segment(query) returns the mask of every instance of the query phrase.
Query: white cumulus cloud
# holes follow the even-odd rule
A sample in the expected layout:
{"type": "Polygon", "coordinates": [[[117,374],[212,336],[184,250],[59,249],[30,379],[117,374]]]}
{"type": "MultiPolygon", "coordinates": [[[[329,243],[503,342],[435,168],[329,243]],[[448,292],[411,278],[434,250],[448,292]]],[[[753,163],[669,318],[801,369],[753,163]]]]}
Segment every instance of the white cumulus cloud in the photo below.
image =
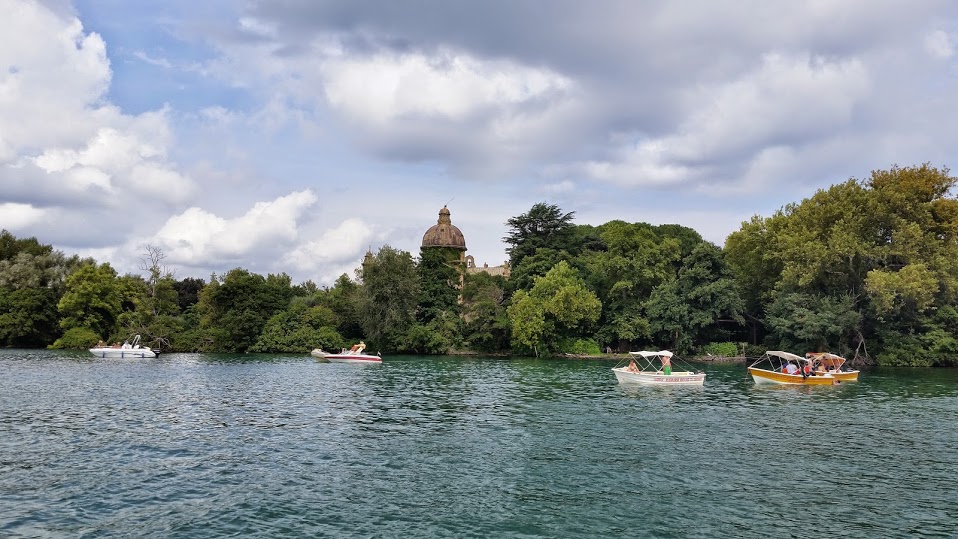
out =
{"type": "Polygon", "coordinates": [[[278,256],[281,251],[297,241],[299,223],[308,209],[318,200],[314,193],[307,189],[266,202],[258,202],[243,215],[235,218],[224,218],[197,207],[190,208],[182,213],[169,218],[150,241],[162,249],[168,255],[170,263],[178,263],[192,266],[203,265],[216,260],[241,261],[271,253],[278,256]]]}
{"type": "MultiPolygon", "coordinates": [[[[80,21],[72,14],[58,13],[44,4],[22,0],[6,0],[0,28],[0,178],[0,199],[31,204],[40,207],[58,207],[66,212],[82,211],[86,208],[109,208],[135,201],[176,205],[186,201],[195,188],[193,180],[177,171],[176,165],[168,160],[169,148],[175,143],[169,124],[169,111],[164,109],[133,115],[125,114],[106,98],[113,74],[105,43],[99,34],[85,31],[80,21]],[[64,193],[75,194],[64,204],[64,193]],[[45,172],[37,175],[35,168],[45,172]]],[[[133,212],[96,212],[101,218],[116,219],[116,228],[129,228],[129,219],[138,218],[133,212]]]]}
{"type": "Polygon", "coordinates": [[[37,223],[44,217],[45,213],[44,211],[27,204],[9,203],[0,203],[0,228],[15,232],[21,228],[37,223]]]}

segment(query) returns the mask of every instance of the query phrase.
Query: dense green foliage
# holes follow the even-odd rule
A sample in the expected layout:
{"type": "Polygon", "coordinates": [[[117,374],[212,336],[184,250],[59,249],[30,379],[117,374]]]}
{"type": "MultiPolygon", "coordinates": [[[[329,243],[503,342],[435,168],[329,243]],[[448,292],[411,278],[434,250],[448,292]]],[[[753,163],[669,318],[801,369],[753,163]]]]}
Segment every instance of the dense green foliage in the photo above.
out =
{"type": "Polygon", "coordinates": [[[927,165],[876,171],[866,181],[851,180],[816,193],[812,198],[786,207],[769,218],[756,217],[729,236],[725,246],[726,256],[745,295],[747,317],[761,323],[767,344],[810,349],[828,349],[887,365],[955,365],[953,311],[958,290],[958,201],[948,195],[957,181],[947,172],[927,165]]]}
{"type": "Polygon", "coordinates": [[[276,313],[268,320],[256,342],[250,349],[251,352],[278,352],[301,353],[318,347],[327,350],[338,350],[346,346],[347,342],[336,330],[336,316],[329,308],[321,305],[310,305],[309,300],[298,297],[293,299],[289,308],[276,313]]]}
{"type": "Polygon", "coordinates": [[[483,273],[474,273],[466,276],[462,290],[463,344],[465,348],[485,352],[497,352],[509,349],[510,325],[506,310],[509,298],[506,291],[507,285],[504,278],[483,273]]]}
{"type": "Polygon", "coordinates": [[[403,336],[415,326],[417,306],[421,288],[416,269],[416,263],[409,253],[397,250],[387,245],[380,249],[375,257],[364,262],[363,267],[358,273],[363,285],[357,297],[361,326],[370,345],[370,349],[403,350],[408,348],[403,336]]]}
{"type": "Polygon", "coordinates": [[[681,354],[741,355],[772,348],[795,351],[830,350],[864,362],[908,366],[957,365],[958,357],[958,201],[951,194],[956,182],[945,170],[925,165],[873,172],[867,180],[850,179],[765,217],[755,216],[728,237],[723,247],[714,246],[689,227],[613,221],[597,226],[574,224],[574,213],[546,203],[535,203],[527,213],[508,219],[505,237],[512,273],[509,279],[484,273],[465,273],[460,250],[423,248],[418,256],[386,246],[366,257],[354,280],[343,274],[331,288],[320,288],[310,281],[294,285],[286,274],[262,276],[237,268],[207,281],[193,278],[178,280],[162,264],[164,253],[147,245],[140,275],[118,275],[110,265],[63,255],[33,238],[19,239],[4,230],[0,235],[0,346],[84,348],[101,339],[116,342],[140,333],[145,344],[175,351],[306,353],[316,347],[334,350],[365,339],[370,351],[440,354],[462,350],[523,354],[593,354],[609,350],[670,349],[681,354]]]}
{"type": "Polygon", "coordinates": [[[41,346],[52,343],[60,334],[60,314],[56,306],[64,293],[67,276],[83,263],[92,264],[92,260],[81,260],[75,256],[68,258],[50,246],[40,244],[35,238],[18,239],[4,229],[0,234],[0,346],[41,346]]]}
{"type": "Polygon", "coordinates": [[[577,271],[563,261],[557,264],[543,276],[536,278],[530,291],[520,290],[515,293],[512,304],[507,310],[511,322],[513,349],[526,352],[532,351],[537,354],[564,351],[554,348],[562,338],[584,336],[600,316],[601,303],[595,294],[587,288],[577,271]]]}

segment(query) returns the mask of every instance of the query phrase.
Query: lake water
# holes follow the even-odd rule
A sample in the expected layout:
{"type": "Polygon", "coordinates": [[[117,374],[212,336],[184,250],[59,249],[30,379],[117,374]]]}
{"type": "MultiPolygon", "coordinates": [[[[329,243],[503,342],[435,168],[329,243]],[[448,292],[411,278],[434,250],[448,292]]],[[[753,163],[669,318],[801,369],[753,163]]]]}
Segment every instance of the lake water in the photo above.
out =
{"type": "Polygon", "coordinates": [[[435,357],[387,357],[382,365],[319,364],[308,356],[168,354],[152,360],[106,360],[75,352],[0,350],[0,537],[387,537],[957,537],[958,529],[958,370],[876,369],[863,372],[860,382],[824,387],[755,387],[741,365],[699,365],[709,375],[703,388],[622,387],[616,382],[610,361],[541,360],[435,357]]]}

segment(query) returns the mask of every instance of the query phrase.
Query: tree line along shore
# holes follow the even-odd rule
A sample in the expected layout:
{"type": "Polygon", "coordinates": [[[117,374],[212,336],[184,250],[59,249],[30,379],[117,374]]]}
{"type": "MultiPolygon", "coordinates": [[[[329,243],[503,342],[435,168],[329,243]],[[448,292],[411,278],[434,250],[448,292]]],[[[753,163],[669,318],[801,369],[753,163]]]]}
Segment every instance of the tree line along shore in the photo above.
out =
{"type": "Polygon", "coordinates": [[[456,250],[423,247],[417,255],[384,245],[365,259],[353,276],[343,274],[330,286],[293,282],[286,274],[257,275],[239,267],[208,278],[179,278],[164,264],[165,254],[155,246],[145,245],[139,274],[119,275],[110,264],[63,253],[33,237],[20,239],[4,229],[0,235],[0,347],[85,349],[100,341],[117,342],[139,333],[145,344],[165,351],[303,353],[317,347],[336,350],[364,338],[370,350],[385,353],[444,354],[462,352],[515,355],[596,357],[640,349],[668,349],[691,358],[760,356],[764,350],[829,351],[848,357],[853,363],[899,366],[953,366],[958,364],[958,201],[952,193],[957,180],[945,169],[924,165],[873,171],[867,179],[848,179],[766,216],[755,215],[717,247],[689,227],[614,220],[598,226],[574,224],[575,213],[544,202],[505,222],[509,276],[465,271],[456,250]]]}

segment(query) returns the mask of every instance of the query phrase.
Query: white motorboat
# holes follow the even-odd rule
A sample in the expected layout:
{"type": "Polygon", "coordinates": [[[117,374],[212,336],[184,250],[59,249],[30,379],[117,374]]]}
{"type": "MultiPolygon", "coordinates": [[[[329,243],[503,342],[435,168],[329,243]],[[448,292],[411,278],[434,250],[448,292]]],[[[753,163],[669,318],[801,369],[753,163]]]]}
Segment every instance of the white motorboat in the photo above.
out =
{"type": "Polygon", "coordinates": [[[103,358],[154,358],[158,356],[159,351],[140,345],[141,335],[135,335],[134,339],[125,341],[124,343],[111,346],[105,345],[99,345],[88,350],[94,355],[103,358]]]}
{"type": "Polygon", "coordinates": [[[368,364],[377,363],[381,363],[382,359],[380,355],[364,354],[365,344],[362,340],[359,344],[355,345],[349,350],[344,349],[338,353],[324,351],[320,348],[314,349],[311,353],[313,357],[335,363],[364,363],[368,364]]]}
{"type": "Polygon", "coordinates": [[[695,372],[691,370],[679,371],[672,371],[671,366],[673,355],[670,351],[648,351],[630,352],[630,357],[627,365],[618,366],[612,369],[620,384],[675,385],[688,385],[703,386],[706,375],[704,372],[695,372]]]}

